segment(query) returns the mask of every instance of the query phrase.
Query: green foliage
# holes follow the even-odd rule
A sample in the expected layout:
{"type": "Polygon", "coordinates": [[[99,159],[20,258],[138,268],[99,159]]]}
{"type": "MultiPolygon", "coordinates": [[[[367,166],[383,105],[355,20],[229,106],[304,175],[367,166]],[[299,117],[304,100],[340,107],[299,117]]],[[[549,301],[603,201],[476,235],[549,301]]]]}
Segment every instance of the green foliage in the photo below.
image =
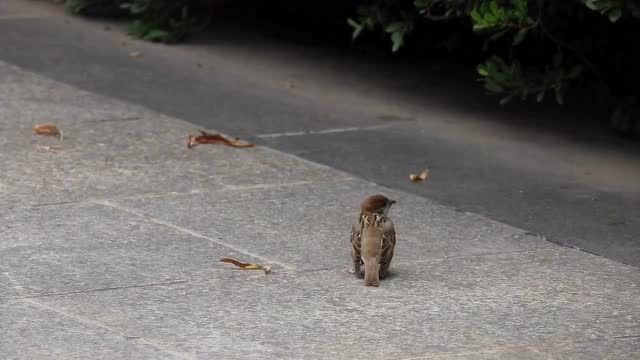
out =
{"type": "Polygon", "coordinates": [[[387,34],[392,44],[391,48],[393,52],[397,51],[404,45],[406,36],[413,30],[414,24],[414,18],[404,11],[396,11],[393,0],[377,0],[358,7],[357,12],[358,16],[347,20],[348,25],[353,28],[352,39],[354,40],[358,38],[364,30],[371,31],[380,28],[387,34]]]}
{"type": "Polygon", "coordinates": [[[136,19],[129,25],[128,30],[130,35],[149,41],[169,43],[174,43],[182,40],[192,33],[205,26],[208,21],[208,15],[203,16],[197,10],[203,7],[203,4],[197,1],[189,0],[178,0],[174,1],[164,0],[129,0],[122,4],[122,8],[127,9],[136,19]]]}
{"type": "Polygon", "coordinates": [[[584,0],[585,5],[591,10],[598,11],[602,14],[608,16],[611,22],[616,22],[622,17],[623,13],[623,1],[603,0],[584,0]]]}
{"type": "Polygon", "coordinates": [[[477,67],[477,71],[480,76],[486,90],[493,94],[498,94],[504,97],[499,102],[504,105],[511,101],[515,97],[520,97],[523,101],[533,94],[538,102],[542,102],[547,92],[552,91],[558,104],[564,104],[564,96],[570,81],[578,78],[584,69],[578,64],[568,69],[564,68],[562,63],[563,59],[562,53],[558,52],[554,57],[553,62],[541,72],[534,69],[524,69],[518,60],[514,60],[509,64],[499,57],[493,56],[484,63],[477,67]]]}
{"type": "Polygon", "coordinates": [[[515,0],[509,4],[502,4],[502,1],[496,0],[486,0],[478,3],[473,9],[470,14],[473,26],[473,30],[476,32],[490,35],[484,45],[484,49],[487,50],[489,42],[497,40],[509,33],[513,33],[513,46],[516,46],[523,42],[528,31],[536,26],[536,22],[528,15],[528,0],[515,0]]]}
{"type": "MultiPolygon", "coordinates": [[[[429,25],[454,23],[454,26],[436,28],[446,29],[466,27],[475,33],[486,58],[476,69],[485,88],[490,93],[501,97],[500,103],[505,104],[516,98],[525,100],[533,96],[540,103],[551,93],[558,104],[564,103],[566,91],[578,84],[588,85],[589,80],[601,92],[611,94],[620,99],[630,94],[634,100],[640,98],[640,77],[626,76],[637,73],[634,68],[619,69],[620,63],[630,67],[640,62],[640,53],[634,45],[640,32],[640,0],[411,0],[363,0],[357,20],[350,19],[349,23],[354,29],[354,40],[367,31],[377,31],[391,37],[394,52],[405,46],[407,36],[427,38],[431,40],[439,34],[445,40],[450,34],[442,32],[438,34],[410,34],[418,28],[424,31],[429,25]]],[[[624,117],[640,117],[638,101],[626,99],[619,104],[614,118],[621,125],[624,117]]]]}
{"type": "Polygon", "coordinates": [[[487,0],[481,2],[471,11],[470,15],[473,25],[473,31],[485,31],[498,32],[506,30],[513,27],[521,28],[523,23],[529,22],[527,0],[516,0],[509,4],[502,4],[497,0],[487,0]]]}
{"type": "Polygon", "coordinates": [[[633,96],[629,96],[620,101],[612,115],[611,119],[611,123],[614,129],[629,134],[640,135],[640,103],[637,97],[633,96]]]}
{"type": "Polygon", "coordinates": [[[67,0],[64,4],[67,11],[74,14],[97,16],[112,16],[122,13],[121,6],[122,1],[112,0],[67,0]]]}
{"type": "Polygon", "coordinates": [[[101,16],[108,16],[126,13],[133,19],[128,28],[128,33],[135,37],[150,41],[169,43],[181,41],[191,34],[203,28],[208,23],[210,12],[208,8],[213,1],[209,0],[66,0],[65,6],[68,11],[78,14],[101,16]]]}

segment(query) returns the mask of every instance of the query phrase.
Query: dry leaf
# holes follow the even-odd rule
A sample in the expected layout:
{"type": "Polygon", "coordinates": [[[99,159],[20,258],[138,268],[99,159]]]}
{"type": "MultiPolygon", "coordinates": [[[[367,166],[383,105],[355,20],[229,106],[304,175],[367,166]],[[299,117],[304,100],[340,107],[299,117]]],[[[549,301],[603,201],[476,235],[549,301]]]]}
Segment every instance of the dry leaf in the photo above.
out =
{"type": "Polygon", "coordinates": [[[199,144],[212,144],[221,143],[233,147],[251,147],[256,146],[249,142],[238,139],[239,138],[230,139],[220,134],[211,134],[201,130],[201,135],[190,135],[187,140],[187,147],[191,148],[199,144]]]}
{"type": "Polygon", "coordinates": [[[422,173],[418,175],[412,174],[409,177],[412,182],[416,182],[423,181],[427,179],[429,175],[429,170],[427,169],[425,169],[422,173]]]}
{"type": "Polygon", "coordinates": [[[140,56],[141,54],[141,52],[137,51],[133,51],[129,53],[130,56],[136,58],[140,56]]]}
{"type": "Polygon", "coordinates": [[[221,262],[229,263],[233,264],[241,269],[246,270],[262,270],[266,273],[264,274],[269,274],[271,270],[270,266],[265,266],[257,264],[251,263],[245,263],[233,258],[225,257],[220,259],[221,262]]]}
{"type": "Polygon", "coordinates": [[[62,141],[62,139],[63,133],[58,129],[56,125],[50,123],[47,123],[43,124],[38,124],[33,126],[33,132],[38,135],[58,136],[62,141]]]}

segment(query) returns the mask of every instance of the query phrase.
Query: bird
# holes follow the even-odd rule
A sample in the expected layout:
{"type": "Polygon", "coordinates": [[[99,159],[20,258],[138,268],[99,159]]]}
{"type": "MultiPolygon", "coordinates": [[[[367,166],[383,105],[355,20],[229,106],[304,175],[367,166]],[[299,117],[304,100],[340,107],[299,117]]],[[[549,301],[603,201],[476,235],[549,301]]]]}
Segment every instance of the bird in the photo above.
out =
{"type": "Polygon", "coordinates": [[[396,239],[395,228],[388,214],[390,207],[398,202],[381,195],[375,195],[365,198],[360,207],[360,214],[352,226],[351,236],[353,271],[358,278],[364,278],[364,286],[379,286],[380,279],[384,279],[386,275],[393,256],[396,239]],[[361,268],[364,264],[364,275],[361,268]]]}

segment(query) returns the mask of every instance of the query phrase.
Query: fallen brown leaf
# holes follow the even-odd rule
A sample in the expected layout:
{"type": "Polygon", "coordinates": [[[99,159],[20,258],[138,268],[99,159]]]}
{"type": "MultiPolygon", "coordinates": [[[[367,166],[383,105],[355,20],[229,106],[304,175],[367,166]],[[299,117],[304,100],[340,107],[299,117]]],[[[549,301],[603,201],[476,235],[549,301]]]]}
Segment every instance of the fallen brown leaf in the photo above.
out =
{"type": "Polygon", "coordinates": [[[212,144],[221,143],[233,147],[252,147],[256,145],[246,141],[241,140],[237,138],[230,139],[220,134],[211,134],[201,130],[201,135],[190,135],[187,140],[187,147],[190,148],[200,144],[212,144]]]}
{"type": "Polygon", "coordinates": [[[270,266],[265,266],[257,264],[251,263],[245,263],[233,258],[225,257],[224,257],[220,259],[221,262],[230,263],[244,270],[262,270],[266,273],[264,274],[269,274],[271,270],[270,266]]]}
{"type": "Polygon", "coordinates": [[[57,136],[62,140],[62,136],[63,136],[62,132],[58,129],[56,125],[49,123],[45,123],[43,124],[38,124],[33,126],[33,132],[38,135],[57,136]]]}
{"type": "Polygon", "coordinates": [[[130,56],[136,58],[140,56],[141,54],[141,52],[137,51],[133,51],[129,53],[130,56]]]}
{"type": "Polygon", "coordinates": [[[409,177],[412,182],[416,182],[423,181],[427,179],[429,175],[429,170],[427,169],[425,169],[422,173],[418,175],[412,174],[411,173],[409,177]]]}

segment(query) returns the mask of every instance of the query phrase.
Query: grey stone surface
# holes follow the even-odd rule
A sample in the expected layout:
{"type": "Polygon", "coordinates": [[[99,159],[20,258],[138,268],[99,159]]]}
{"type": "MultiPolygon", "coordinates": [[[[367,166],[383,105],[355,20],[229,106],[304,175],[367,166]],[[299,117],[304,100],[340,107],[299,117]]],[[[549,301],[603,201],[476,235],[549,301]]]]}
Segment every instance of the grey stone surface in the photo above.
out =
{"type": "MultiPolygon", "coordinates": [[[[100,323],[118,332],[164,344],[177,352],[195,354],[203,358],[296,359],[350,359],[407,358],[428,354],[491,351],[502,348],[552,345],[569,341],[590,341],[637,334],[639,330],[637,309],[640,304],[640,283],[637,268],[620,268],[618,264],[565,249],[556,249],[516,254],[483,256],[422,262],[421,265],[401,263],[395,276],[378,288],[367,288],[349,274],[336,270],[274,273],[270,276],[244,272],[204,282],[67,295],[38,299],[47,305],[100,323]]],[[[618,347],[620,358],[631,356],[634,346],[618,347]]]]}
{"type": "MultiPolygon", "coordinates": [[[[216,235],[210,238],[200,237],[101,205],[81,205],[48,206],[23,209],[5,214],[0,228],[2,233],[0,244],[0,296],[8,298],[105,289],[177,282],[212,277],[220,271],[232,271],[231,267],[225,266],[217,261],[224,256],[237,257],[256,262],[263,261],[224,245],[216,235]]],[[[274,270],[279,268],[277,264],[273,264],[274,270]]]]}
{"type": "MultiPolygon", "coordinates": [[[[203,126],[245,137],[268,133],[297,132],[389,125],[385,130],[336,132],[314,135],[255,138],[259,143],[343,170],[375,182],[424,196],[513,225],[627,264],[640,266],[640,181],[640,152],[637,144],[609,136],[607,129],[591,129],[589,118],[607,119],[609,114],[592,111],[588,103],[576,101],[576,108],[539,105],[503,107],[485,97],[470,68],[425,70],[431,65],[385,64],[368,57],[360,58],[319,48],[280,41],[245,33],[246,28],[236,25],[229,28],[216,21],[214,31],[191,42],[172,47],[133,41],[115,24],[109,32],[94,20],[63,16],[59,6],[45,18],[7,19],[0,21],[0,59],[90,91],[136,103],[203,126]],[[433,169],[429,186],[417,186],[406,181],[406,176],[427,166],[433,169]],[[131,58],[130,51],[139,51],[142,56],[131,58]]],[[[18,2],[24,8],[37,3],[24,0],[2,0],[1,11],[18,2]]],[[[69,113],[63,107],[51,105],[52,113],[69,113]]],[[[98,104],[96,117],[106,116],[103,104],[98,104]]],[[[29,95],[33,91],[14,87],[10,90],[29,95]]]]}
{"type": "Polygon", "coordinates": [[[398,236],[396,255],[402,261],[412,261],[493,253],[526,251],[551,247],[552,245],[522,231],[499,223],[488,221],[480,216],[458,212],[425,199],[394,191],[360,181],[348,181],[305,184],[267,189],[255,189],[180,196],[128,199],[112,201],[124,208],[206,234],[221,234],[225,240],[268,258],[291,264],[297,268],[314,269],[332,267],[346,268],[349,264],[350,252],[349,238],[351,225],[357,216],[360,202],[368,195],[382,193],[399,201],[391,211],[398,236]]]}
{"type": "Polygon", "coordinates": [[[78,122],[107,120],[147,116],[152,112],[140,106],[124,103],[110,98],[89,93],[65,84],[52,81],[46,78],[20,69],[0,61],[0,110],[0,127],[4,132],[17,126],[31,126],[38,123],[52,122],[64,125],[78,122]]]}
{"type": "Polygon", "coordinates": [[[176,355],[142,339],[129,338],[122,334],[115,333],[104,327],[50,308],[33,300],[17,300],[0,304],[0,353],[3,359],[86,359],[90,358],[119,359],[175,359],[176,355]]]}
{"type": "MultiPolygon", "coordinates": [[[[640,342],[640,269],[552,244],[517,228],[450,208],[424,198],[367,182],[353,176],[266,148],[238,149],[206,144],[187,151],[185,137],[198,127],[139,107],[80,91],[0,63],[0,72],[7,81],[0,84],[0,219],[0,358],[44,358],[387,359],[625,359],[638,357],[640,342]],[[392,211],[398,232],[398,245],[390,277],[378,288],[367,288],[347,270],[349,255],[349,227],[364,196],[381,192],[399,201],[392,211]],[[64,130],[64,141],[31,135],[31,126],[45,116],[64,130]],[[274,266],[274,272],[240,271],[217,260],[224,255],[274,266]]],[[[282,114],[269,111],[262,119],[282,114]]],[[[229,95],[221,84],[218,94],[229,95]]],[[[238,130],[251,126],[236,123],[238,130]]],[[[101,67],[97,73],[110,77],[101,67]]]]}
{"type": "Polygon", "coordinates": [[[458,353],[442,354],[431,354],[411,359],[415,360],[508,360],[565,360],[569,359],[594,360],[627,359],[634,360],[640,359],[640,341],[636,338],[619,338],[615,339],[596,340],[575,343],[570,342],[551,344],[541,344],[524,347],[506,347],[475,351],[458,353]]]}
{"type": "MultiPolygon", "coordinates": [[[[133,116],[118,115],[114,118],[94,118],[94,113],[77,112],[78,119],[54,121],[63,133],[63,139],[33,135],[31,127],[39,122],[13,121],[15,114],[10,107],[0,107],[0,123],[3,127],[0,142],[0,163],[4,164],[4,174],[0,179],[0,204],[40,204],[156,193],[177,192],[188,192],[201,189],[219,189],[227,187],[290,183],[347,176],[342,173],[320,167],[305,166],[305,161],[293,157],[275,156],[273,151],[262,148],[239,149],[216,145],[202,145],[188,150],[186,146],[187,135],[199,133],[196,126],[149,112],[144,113],[146,117],[140,117],[110,100],[109,110],[133,116]]],[[[27,101],[31,106],[27,112],[40,117],[51,116],[50,107],[35,99],[27,101]]],[[[66,99],[55,100],[60,108],[74,108],[66,99]]],[[[100,103],[100,98],[89,98],[89,104],[100,103]]],[[[27,81],[22,87],[30,88],[27,81]]]]}

